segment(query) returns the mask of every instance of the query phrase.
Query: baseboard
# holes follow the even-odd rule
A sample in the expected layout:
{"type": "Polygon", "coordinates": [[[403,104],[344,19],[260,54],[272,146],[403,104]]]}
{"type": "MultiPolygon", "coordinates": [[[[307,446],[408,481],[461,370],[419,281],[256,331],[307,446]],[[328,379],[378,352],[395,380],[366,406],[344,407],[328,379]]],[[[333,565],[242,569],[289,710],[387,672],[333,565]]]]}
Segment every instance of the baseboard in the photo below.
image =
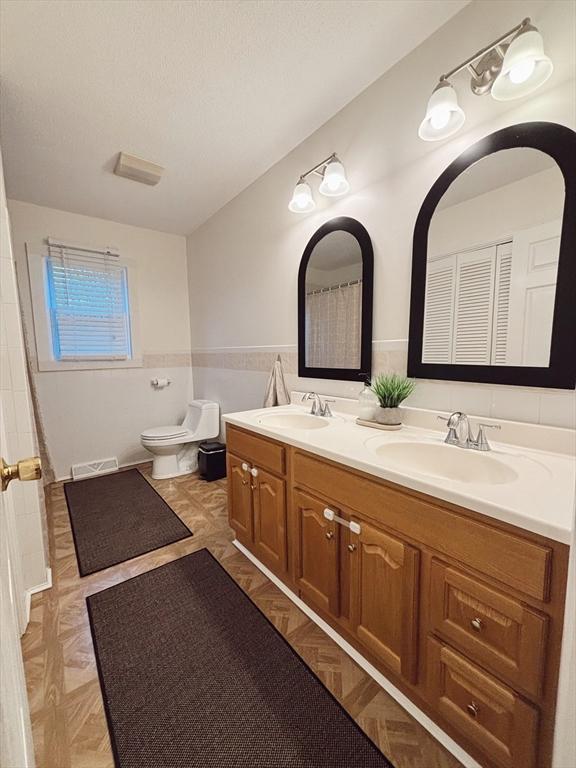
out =
{"type": "Polygon", "coordinates": [[[243,545],[236,538],[232,543],[260,570],[301,610],[333,640],[405,710],[421,724],[425,729],[467,768],[483,768],[433,721],[364,657],[293,592],[243,545]]]}
{"type": "MultiPolygon", "coordinates": [[[[125,469],[136,468],[140,466],[149,465],[152,463],[152,459],[142,459],[141,461],[123,464],[120,464],[117,472],[125,469]]],[[[71,474],[70,474],[56,478],[53,482],[57,483],[60,482],[65,482],[73,480],[71,474]]],[[[93,477],[98,477],[103,475],[96,475],[93,477]]]]}
{"type": "Polygon", "coordinates": [[[30,617],[31,599],[32,595],[46,590],[52,588],[52,572],[50,567],[46,567],[46,580],[42,583],[26,590],[25,595],[26,626],[29,623],[30,617]]]}

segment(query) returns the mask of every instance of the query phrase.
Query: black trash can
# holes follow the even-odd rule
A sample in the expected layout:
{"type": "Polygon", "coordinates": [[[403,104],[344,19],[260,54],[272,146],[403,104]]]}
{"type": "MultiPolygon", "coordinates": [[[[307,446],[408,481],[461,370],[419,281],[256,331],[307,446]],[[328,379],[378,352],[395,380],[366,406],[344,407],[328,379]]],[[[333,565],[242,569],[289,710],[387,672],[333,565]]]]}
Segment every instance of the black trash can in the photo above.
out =
{"type": "Polygon", "coordinates": [[[204,441],[199,444],[198,463],[199,472],[202,478],[208,481],[214,481],[226,477],[226,448],[225,444],[215,441],[204,441]]]}

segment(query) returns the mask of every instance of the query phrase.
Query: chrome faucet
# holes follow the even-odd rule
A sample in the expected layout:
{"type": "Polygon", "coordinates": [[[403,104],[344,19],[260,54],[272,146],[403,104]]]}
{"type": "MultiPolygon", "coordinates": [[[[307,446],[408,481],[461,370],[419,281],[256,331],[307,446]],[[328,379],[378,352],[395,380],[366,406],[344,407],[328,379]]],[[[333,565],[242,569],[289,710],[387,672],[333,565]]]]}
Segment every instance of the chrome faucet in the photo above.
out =
{"type": "Polygon", "coordinates": [[[477,436],[474,438],[468,416],[462,412],[457,412],[452,413],[447,419],[439,415],[438,418],[446,423],[448,428],[448,433],[444,441],[445,443],[458,446],[458,447],[485,452],[492,450],[484,433],[484,429],[501,429],[500,425],[479,423],[477,436]]]}
{"type": "Polygon", "coordinates": [[[312,399],[311,412],[310,410],[311,415],[317,415],[327,417],[333,417],[329,404],[335,402],[333,399],[325,399],[324,403],[318,394],[314,392],[307,392],[301,398],[302,402],[312,399]]]}

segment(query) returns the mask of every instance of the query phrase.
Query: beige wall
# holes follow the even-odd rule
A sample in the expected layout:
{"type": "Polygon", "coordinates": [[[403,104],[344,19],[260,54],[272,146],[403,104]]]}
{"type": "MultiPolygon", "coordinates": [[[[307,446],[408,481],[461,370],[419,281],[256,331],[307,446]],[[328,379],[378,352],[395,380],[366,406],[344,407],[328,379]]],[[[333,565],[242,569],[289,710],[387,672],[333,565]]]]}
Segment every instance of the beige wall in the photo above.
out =
{"type": "Polygon", "coordinates": [[[122,256],[136,263],[139,320],[143,367],[126,369],[49,372],[35,372],[34,377],[48,449],[58,478],[69,476],[71,464],[114,456],[124,465],[150,457],[140,445],[139,434],[147,427],[176,422],[183,417],[187,398],[191,392],[189,307],[186,256],[186,243],[183,237],[11,200],[8,201],[19,287],[25,321],[34,363],[34,342],[25,244],[35,253],[43,252],[46,237],[51,236],[89,245],[110,245],[118,248],[122,256]],[[149,382],[156,377],[171,378],[172,384],[164,390],[155,391],[149,382]]]}
{"type": "MultiPolygon", "coordinates": [[[[266,380],[266,368],[278,350],[285,355],[290,370],[294,371],[297,336],[297,274],[301,255],[310,236],[323,222],[340,215],[356,217],[371,234],[375,255],[374,328],[375,371],[385,368],[405,369],[408,322],[413,225],[422,202],[433,182],[449,163],[475,141],[500,128],[524,121],[548,120],[576,127],[574,75],[576,4],[558,1],[494,2],[480,0],[470,5],[376,82],[188,238],[188,253],[195,390],[198,396],[220,399],[225,411],[260,406],[266,380]],[[555,73],[547,85],[531,97],[508,103],[472,96],[464,73],[456,79],[460,101],[467,115],[466,128],[450,140],[429,144],[418,139],[417,130],[436,77],[530,14],[543,32],[547,50],[555,62],[555,73]],[[353,192],[335,202],[316,194],[318,208],[311,214],[299,216],[288,212],[287,203],[299,174],[336,150],[345,164],[353,192]]],[[[576,424],[576,406],[573,394],[526,388],[497,387],[421,381],[411,403],[423,407],[466,410],[470,413],[562,425],[576,424]]],[[[359,384],[296,379],[291,373],[288,384],[325,393],[346,394],[358,392],[359,384]]]]}

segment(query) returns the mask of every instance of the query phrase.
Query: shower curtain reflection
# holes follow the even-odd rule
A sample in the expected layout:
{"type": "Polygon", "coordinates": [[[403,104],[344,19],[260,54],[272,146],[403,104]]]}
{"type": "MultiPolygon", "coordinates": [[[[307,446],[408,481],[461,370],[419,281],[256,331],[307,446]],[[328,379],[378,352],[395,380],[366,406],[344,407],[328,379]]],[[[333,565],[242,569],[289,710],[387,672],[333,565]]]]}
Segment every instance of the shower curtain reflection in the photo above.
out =
{"type": "Polygon", "coordinates": [[[360,368],[361,354],[361,317],[362,281],[360,280],[310,292],[306,296],[306,366],[317,368],[360,368]]]}

